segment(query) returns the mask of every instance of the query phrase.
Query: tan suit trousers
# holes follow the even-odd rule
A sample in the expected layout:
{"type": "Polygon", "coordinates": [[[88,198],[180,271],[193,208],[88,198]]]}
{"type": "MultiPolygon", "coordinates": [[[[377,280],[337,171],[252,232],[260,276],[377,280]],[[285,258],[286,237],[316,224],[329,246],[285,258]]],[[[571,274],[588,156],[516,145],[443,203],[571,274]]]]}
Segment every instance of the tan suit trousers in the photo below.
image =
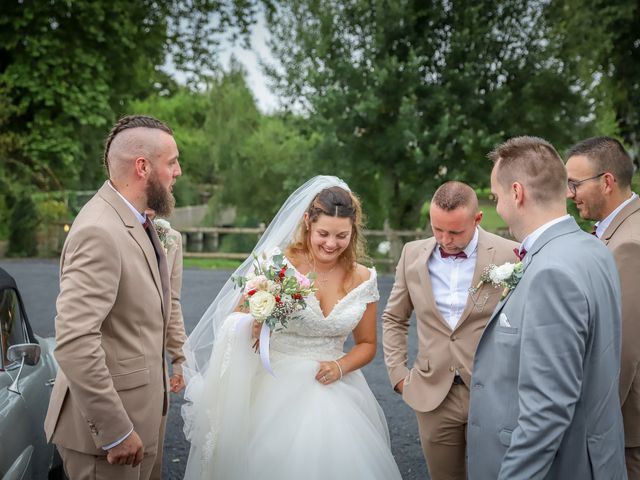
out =
{"type": "Polygon", "coordinates": [[[466,480],[466,438],[469,401],[469,388],[463,384],[454,384],[442,403],[435,410],[428,412],[416,412],[421,442],[424,454],[432,480],[466,480]]]}
{"type": "Polygon", "coordinates": [[[83,453],[73,450],[58,446],[58,450],[63,460],[65,473],[70,480],[148,480],[155,461],[155,455],[145,455],[142,462],[135,468],[129,465],[112,465],[108,463],[106,455],[96,456],[83,453]]]}
{"type": "Polygon", "coordinates": [[[155,459],[154,465],[150,476],[150,480],[161,480],[162,476],[162,467],[163,453],[165,434],[167,418],[167,415],[163,415],[160,426],[160,431],[158,439],[158,443],[157,452],[155,459]]]}
{"type": "Polygon", "coordinates": [[[625,448],[625,454],[626,466],[629,480],[640,480],[640,447],[631,447],[629,448],[625,448]]]}

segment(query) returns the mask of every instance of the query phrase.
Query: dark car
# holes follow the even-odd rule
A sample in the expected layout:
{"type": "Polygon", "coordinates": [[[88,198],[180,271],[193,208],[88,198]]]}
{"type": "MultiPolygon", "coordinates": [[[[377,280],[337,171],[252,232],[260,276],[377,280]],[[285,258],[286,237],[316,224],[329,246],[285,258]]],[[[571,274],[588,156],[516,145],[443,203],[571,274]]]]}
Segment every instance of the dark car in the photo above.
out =
{"type": "Polygon", "coordinates": [[[14,279],[4,269],[0,268],[0,476],[2,480],[64,478],[60,458],[53,445],[47,444],[43,426],[51,392],[57,369],[57,364],[53,356],[54,340],[41,338],[33,333],[27,317],[23,302],[14,279]]]}

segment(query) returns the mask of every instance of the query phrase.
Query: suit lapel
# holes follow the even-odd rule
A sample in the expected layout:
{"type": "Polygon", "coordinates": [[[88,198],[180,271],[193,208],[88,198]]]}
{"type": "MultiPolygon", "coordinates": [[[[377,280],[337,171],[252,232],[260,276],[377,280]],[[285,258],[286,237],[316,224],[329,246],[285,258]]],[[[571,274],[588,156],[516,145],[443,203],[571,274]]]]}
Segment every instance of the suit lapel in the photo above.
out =
{"type": "Polygon", "coordinates": [[[155,252],[154,247],[143,227],[129,207],[124,202],[113,188],[106,181],[99,191],[100,196],[112,206],[123,222],[129,233],[140,247],[145,257],[158,292],[162,300],[164,323],[168,317],[168,303],[170,294],[163,294],[169,287],[168,272],[166,258],[155,229],[151,229],[152,238],[155,236],[156,241],[159,248],[160,264],[164,261],[164,277],[167,277],[165,282],[155,252]]]}
{"type": "Polygon", "coordinates": [[[427,243],[421,251],[421,253],[417,261],[418,270],[420,285],[424,292],[424,298],[431,311],[433,311],[435,315],[447,329],[451,329],[437,306],[435,298],[428,268],[428,262],[436,246],[436,242],[434,236],[427,241],[427,243]]]}
{"type": "Polygon", "coordinates": [[[154,253],[154,261],[156,260],[155,253],[158,252],[157,262],[155,262],[157,266],[160,279],[161,289],[162,294],[163,314],[165,321],[168,320],[169,305],[170,299],[170,281],[168,271],[168,264],[166,255],[156,230],[154,226],[150,230],[150,235],[155,252],[154,253]]]}
{"type": "MultiPolygon", "coordinates": [[[[479,227],[478,230],[478,243],[476,251],[477,255],[474,273],[472,278],[471,287],[476,286],[480,281],[482,274],[486,267],[487,267],[494,262],[495,254],[495,250],[493,246],[486,244],[486,235],[484,230],[479,227]]],[[[470,292],[468,295],[466,304],[459,321],[454,330],[460,328],[461,326],[473,310],[475,303],[479,297],[474,299],[470,292]]],[[[477,293],[479,294],[482,289],[477,293]]]]}
{"type": "MultiPolygon", "coordinates": [[[[523,278],[527,270],[534,260],[539,251],[551,241],[560,236],[569,234],[581,230],[572,216],[553,225],[543,232],[542,234],[534,243],[523,259],[523,278]]],[[[502,309],[513,293],[517,289],[517,285],[509,291],[505,297],[497,305],[487,325],[491,324],[496,316],[498,316],[502,309]]]]}
{"type": "Polygon", "coordinates": [[[617,230],[627,218],[639,210],[640,210],[640,198],[635,198],[620,211],[614,218],[602,236],[602,241],[606,244],[608,244],[610,240],[617,230]]]}

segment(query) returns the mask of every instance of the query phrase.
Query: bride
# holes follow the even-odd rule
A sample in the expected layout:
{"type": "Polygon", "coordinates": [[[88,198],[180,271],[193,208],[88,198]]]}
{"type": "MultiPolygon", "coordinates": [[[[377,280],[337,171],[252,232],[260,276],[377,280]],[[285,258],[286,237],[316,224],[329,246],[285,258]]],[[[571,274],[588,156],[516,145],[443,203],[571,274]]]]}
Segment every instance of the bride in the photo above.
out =
{"type": "MultiPolygon", "coordinates": [[[[255,247],[255,254],[283,250],[289,265],[303,275],[315,272],[317,292],[306,299],[307,307],[296,315],[284,330],[274,331],[270,340],[269,352],[273,375],[267,372],[252,348],[257,327],[255,322],[247,313],[237,312],[241,294],[229,279],[185,344],[187,387],[183,409],[186,436],[192,444],[184,478],[225,480],[262,479],[284,480],[365,479],[393,480],[402,478],[390,451],[388,430],[383,413],[359,369],[374,358],[376,350],[376,306],[379,297],[375,271],[355,262],[364,252],[361,230],[362,218],[359,201],[337,177],[319,176],[308,181],[289,197],[255,247]],[[352,332],[354,347],[345,354],[344,342],[352,332]]],[[[234,274],[244,276],[252,269],[253,257],[249,257],[234,274]]]]}

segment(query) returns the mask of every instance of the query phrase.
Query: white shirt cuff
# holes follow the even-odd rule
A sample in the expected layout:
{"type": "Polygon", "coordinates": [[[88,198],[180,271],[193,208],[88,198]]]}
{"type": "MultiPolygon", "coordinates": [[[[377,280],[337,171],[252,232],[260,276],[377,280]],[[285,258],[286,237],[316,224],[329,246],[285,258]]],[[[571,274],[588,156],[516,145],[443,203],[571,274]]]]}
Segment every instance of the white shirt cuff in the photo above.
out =
{"type": "Polygon", "coordinates": [[[108,445],[102,447],[102,449],[106,451],[118,445],[128,438],[134,430],[132,426],[132,429],[124,436],[118,440],[108,445]]]}

